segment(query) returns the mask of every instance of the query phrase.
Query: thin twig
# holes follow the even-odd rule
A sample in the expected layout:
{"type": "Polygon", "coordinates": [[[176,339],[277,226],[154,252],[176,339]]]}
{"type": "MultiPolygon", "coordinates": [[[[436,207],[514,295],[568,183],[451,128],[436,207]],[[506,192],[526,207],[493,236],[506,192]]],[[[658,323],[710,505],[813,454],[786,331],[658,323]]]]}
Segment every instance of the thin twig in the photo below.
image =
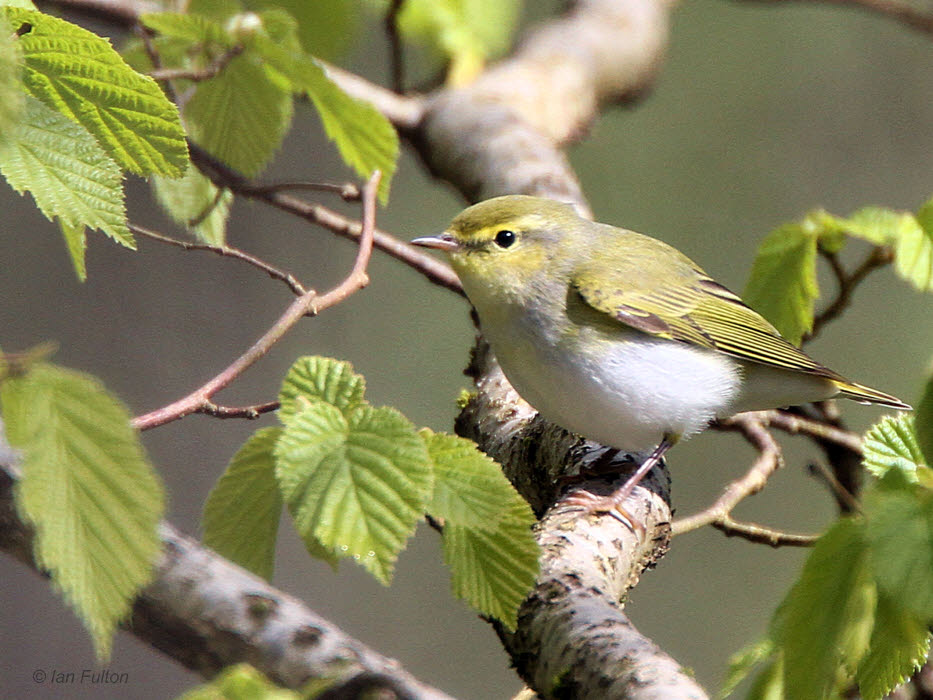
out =
{"type": "Polygon", "coordinates": [[[235,407],[222,406],[209,401],[207,401],[198,408],[195,412],[205,414],[217,418],[225,419],[230,418],[245,418],[249,420],[253,420],[258,418],[264,414],[278,409],[281,404],[277,401],[273,401],[249,406],[235,407]]]}
{"type": "Polygon", "coordinates": [[[208,409],[215,394],[227,386],[264,355],[305,315],[314,315],[341,302],[354,293],[365,287],[369,282],[367,269],[371,256],[374,238],[376,197],[381,174],[376,170],[363,189],[363,208],[362,227],[357,255],[352,270],[342,282],[324,295],[319,295],[313,290],[307,291],[292,302],[283,314],[256,343],[219,374],[192,393],[171,404],[134,419],[134,426],[141,431],[159,426],[198,411],[208,409]]]}
{"type": "Polygon", "coordinates": [[[308,291],[289,273],[285,272],[242,250],[226,245],[222,246],[184,241],[173,238],[135,224],[129,223],[128,228],[136,235],[178,247],[187,250],[195,250],[208,251],[224,257],[230,257],[241,260],[261,270],[273,278],[283,282],[297,295],[304,295],[308,291]]]}
{"type": "MultiPolygon", "coordinates": [[[[924,33],[933,34],[933,13],[922,10],[917,7],[906,3],[888,0],[823,0],[825,2],[842,6],[852,6],[859,7],[888,16],[924,33]]],[[[763,0],[770,2],[775,2],[781,0],[763,0]]]]}
{"type": "Polygon", "coordinates": [[[825,324],[835,319],[848,307],[851,302],[853,292],[860,282],[870,273],[877,268],[890,264],[893,260],[893,252],[889,247],[881,246],[875,246],[866,257],[852,272],[848,272],[842,265],[837,254],[820,249],[820,253],[827,261],[837,282],[837,293],[833,301],[822,311],[815,316],[811,331],[804,336],[804,342],[809,341],[817,335],[825,324]]]}
{"type": "Polygon", "coordinates": [[[397,93],[404,93],[404,63],[401,38],[399,33],[398,18],[405,0],[391,0],[384,19],[385,30],[389,43],[391,83],[393,90],[397,93]]]}
{"type": "Polygon", "coordinates": [[[766,425],[777,428],[791,434],[797,434],[809,436],[818,440],[836,444],[861,455],[862,447],[862,440],[858,434],[814,419],[780,410],[766,411],[763,419],[766,425]]]}
{"type": "MultiPolygon", "coordinates": [[[[360,236],[361,224],[345,217],[321,205],[308,202],[284,192],[269,189],[265,186],[255,184],[214,157],[196,144],[189,141],[189,149],[192,160],[199,169],[218,186],[230,189],[235,193],[248,198],[262,201],[281,210],[326,228],[339,235],[355,240],[360,236]]],[[[448,265],[389,234],[377,229],[374,233],[374,245],[419,272],[433,283],[463,295],[462,287],[456,275],[448,265]]]]}
{"type": "Polygon", "coordinates": [[[244,51],[244,47],[240,45],[235,45],[214,59],[207,65],[202,68],[158,68],[149,72],[149,76],[158,81],[185,80],[196,82],[205,81],[217,76],[236,57],[244,51]]]}
{"type": "Polygon", "coordinates": [[[271,184],[254,186],[256,191],[269,193],[294,190],[316,191],[334,193],[338,195],[345,201],[359,201],[361,194],[359,187],[354,183],[298,182],[281,182],[271,184]]]}
{"type": "Polygon", "coordinates": [[[845,508],[846,512],[857,513],[861,511],[861,507],[858,501],[852,493],[843,485],[834,472],[821,463],[813,463],[808,466],[809,473],[821,479],[828,487],[841,505],[845,508]]]}
{"type": "Polygon", "coordinates": [[[757,413],[742,413],[718,423],[720,429],[737,431],[758,450],[759,456],[744,476],[728,485],[724,493],[709,508],[690,516],[676,520],[672,524],[672,535],[676,536],[699,528],[706,525],[724,522],[734,508],[747,497],[759,492],[765,485],[770,476],[784,464],[781,448],[766,428],[761,415],[757,413]]]}
{"type": "Polygon", "coordinates": [[[752,523],[747,523],[735,520],[729,515],[725,515],[711,525],[730,537],[740,537],[755,543],[767,544],[773,547],[788,546],[808,547],[813,545],[819,537],[815,535],[805,535],[789,533],[769,528],[752,523]]]}

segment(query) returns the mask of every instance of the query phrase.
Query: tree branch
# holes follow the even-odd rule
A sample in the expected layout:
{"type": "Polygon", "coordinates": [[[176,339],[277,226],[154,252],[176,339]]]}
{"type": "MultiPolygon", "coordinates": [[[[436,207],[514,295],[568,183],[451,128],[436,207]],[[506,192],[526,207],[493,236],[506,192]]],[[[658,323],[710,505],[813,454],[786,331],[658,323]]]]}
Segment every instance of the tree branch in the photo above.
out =
{"type": "MultiPolygon", "coordinates": [[[[384,657],[348,635],[298,601],[176,531],[171,525],[164,523],[159,527],[164,548],[152,582],[134,601],[131,620],[124,626],[130,633],[208,679],[226,666],[247,661],[283,687],[297,689],[313,678],[332,680],[326,698],[359,697],[358,690],[395,694],[389,696],[414,700],[449,700],[449,695],[423,684],[402,669],[397,661],[384,657]]],[[[0,549],[44,575],[32,557],[33,531],[19,519],[12,494],[18,474],[8,447],[0,440],[0,549]]]]}

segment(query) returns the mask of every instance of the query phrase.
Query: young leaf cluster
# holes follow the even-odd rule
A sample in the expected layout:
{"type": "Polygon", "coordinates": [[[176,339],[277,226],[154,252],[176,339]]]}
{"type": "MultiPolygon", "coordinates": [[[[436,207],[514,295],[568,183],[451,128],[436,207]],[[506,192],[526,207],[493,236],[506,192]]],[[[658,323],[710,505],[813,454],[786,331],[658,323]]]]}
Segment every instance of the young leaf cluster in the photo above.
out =
{"type": "Polygon", "coordinates": [[[496,464],[464,439],[417,429],[394,408],[372,406],[364,399],[365,381],[348,363],[320,357],[302,357],[294,363],[284,380],[280,394],[279,426],[258,430],[237,453],[207,499],[204,519],[205,543],[241,565],[268,579],[272,574],[278,523],[284,503],[309,552],[334,564],[341,558],[353,558],[383,584],[390,582],[397,558],[425,512],[443,525],[444,557],[451,569],[454,593],[484,613],[514,627],[519,604],[529,592],[537,573],[538,552],[531,530],[534,520],[530,508],[507,481],[496,464]]]}
{"type": "Polygon", "coordinates": [[[88,629],[99,659],[108,658],[116,626],[129,615],[131,602],[140,588],[150,581],[160,544],[157,527],[165,506],[162,486],[143,450],[126,409],[92,377],[43,362],[0,362],[0,408],[7,441],[22,454],[21,475],[16,485],[15,500],[20,515],[35,530],[34,555],[38,566],[49,573],[51,580],[88,629]]]}
{"type": "MultiPolygon", "coordinates": [[[[184,97],[183,115],[190,137],[214,156],[242,174],[253,177],[263,170],[279,148],[292,122],[294,96],[308,97],[316,108],[328,137],[333,140],[344,161],[365,179],[377,168],[383,173],[379,196],[385,203],[398,155],[398,137],[392,125],[373,107],[346,94],[330,80],[319,60],[303,49],[297,21],[282,8],[245,13],[237,3],[228,3],[230,14],[215,17],[201,14],[157,13],[142,16],[142,23],[158,36],[155,45],[166,67],[187,70],[187,76],[174,81],[184,97]]],[[[199,200],[206,210],[214,193],[206,193],[199,200]]],[[[131,47],[127,53],[136,55],[139,49],[131,47]]],[[[188,187],[204,187],[193,181],[188,187]]]]}
{"type": "Polygon", "coordinates": [[[760,245],[744,295],[746,302],[762,314],[788,339],[797,344],[813,329],[815,302],[819,295],[817,279],[817,252],[821,251],[833,255],[840,252],[849,238],[858,238],[878,246],[888,247],[893,251],[895,270],[898,275],[921,291],[933,291],[933,198],[922,206],[917,213],[902,212],[876,207],[864,208],[847,217],[838,217],[821,210],[812,213],[799,222],[785,224],[768,235],[760,245]]]}
{"type": "MultiPolygon", "coordinates": [[[[865,700],[883,698],[922,666],[930,649],[930,628],[933,623],[933,471],[916,438],[922,424],[927,432],[933,424],[933,412],[928,407],[917,414],[884,418],[864,436],[864,466],[879,478],[865,493],[860,515],[840,518],[818,541],[807,560],[800,577],[772,618],[769,637],[734,657],[723,695],[730,693],[755,665],[764,664],[748,697],[802,700],[848,697],[854,687],[865,700]]],[[[928,386],[926,400],[933,391],[928,386]]]]}
{"type": "Polygon", "coordinates": [[[188,165],[187,148],[176,108],[153,80],[132,70],[106,40],[71,23],[27,7],[0,5],[0,94],[0,172],[18,193],[29,192],[46,218],[59,222],[79,279],[85,279],[85,228],[97,229],[124,246],[136,247],[126,223],[122,173],[179,177],[188,165]]]}

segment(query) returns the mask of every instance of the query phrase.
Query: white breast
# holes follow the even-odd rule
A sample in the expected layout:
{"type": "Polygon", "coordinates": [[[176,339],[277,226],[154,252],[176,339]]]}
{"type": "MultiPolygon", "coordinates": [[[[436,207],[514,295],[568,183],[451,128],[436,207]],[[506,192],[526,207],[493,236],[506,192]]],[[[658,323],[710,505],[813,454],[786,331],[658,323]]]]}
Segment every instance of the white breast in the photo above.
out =
{"type": "Polygon", "coordinates": [[[703,429],[712,418],[733,412],[728,409],[739,393],[741,374],[739,363],[721,353],[680,343],[656,338],[622,327],[612,334],[611,342],[600,330],[584,328],[579,335],[565,337],[534,322],[513,319],[508,339],[487,336],[507,377],[519,393],[547,419],[567,429],[602,443],[633,452],[650,451],[667,432],[687,437],[703,429]]]}

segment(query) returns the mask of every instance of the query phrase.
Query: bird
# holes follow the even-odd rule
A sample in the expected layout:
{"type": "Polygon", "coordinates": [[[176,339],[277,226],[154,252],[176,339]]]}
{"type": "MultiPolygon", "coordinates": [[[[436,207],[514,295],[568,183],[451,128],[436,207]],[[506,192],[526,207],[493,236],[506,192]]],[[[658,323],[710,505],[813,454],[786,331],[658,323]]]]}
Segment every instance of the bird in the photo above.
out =
{"type": "Polygon", "coordinates": [[[619,489],[606,497],[578,491],[569,502],[590,512],[609,512],[628,524],[635,522],[622,504],[673,445],[704,430],[711,422],[747,411],[772,409],[839,397],[905,411],[912,408],[896,397],[852,381],[816,361],[785,338],[771,323],[677,249],[650,236],[582,218],[570,204],[533,196],[507,195],[482,201],[463,210],[441,234],[412,239],[414,245],[440,250],[447,256],[477,314],[480,328],[511,385],[542,417],[570,431],[645,460],[619,489]]]}

